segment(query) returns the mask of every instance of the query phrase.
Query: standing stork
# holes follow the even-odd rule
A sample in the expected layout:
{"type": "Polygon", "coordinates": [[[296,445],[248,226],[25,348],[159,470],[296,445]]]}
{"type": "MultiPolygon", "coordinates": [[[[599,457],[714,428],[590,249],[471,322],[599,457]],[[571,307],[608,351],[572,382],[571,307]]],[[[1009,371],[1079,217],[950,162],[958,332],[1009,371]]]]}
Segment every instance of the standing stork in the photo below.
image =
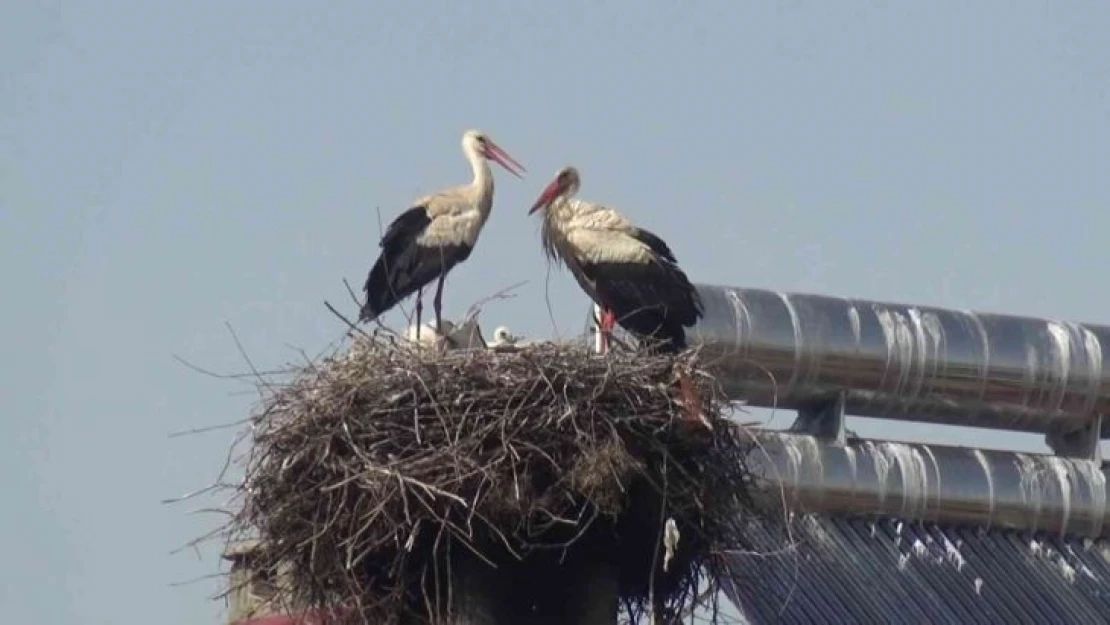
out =
{"type": "Polygon", "coordinates": [[[657,342],[658,351],[677,352],[686,346],[685,328],[694,325],[704,312],[699,295],[677,263],[675,256],[663,240],[651,232],[634,225],[613,209],[574,198],[580,187],[580,175],[574,166],[562,168],[542,193],[529,212],[545,209],[542,231],[543,248],[549,257],[566,265],[582,288],[601,310],[601,332],[608,334],[616,322],[638,338],[657,342]]]}
{"type": "Polygon", "coordinates": [[[433,302],[437,331],[442,335],[442,292],[447,272],[469,257],[490,214],[493,202],[494,182],[488,160],[493,160],[520,179],[524,168],[480,130],[469,130],[462,136],[462,148],[472,168],[474,178],[470,184],[453,187],[418,199],[390,224],[380,242],[382,252],[370,272],[364,287],[367,297],[360,313],[360,322],[371,322],[416,291],[416,327],[420,328],[421,322],[423,289],[434,280],[438,280],[433,302]]]}

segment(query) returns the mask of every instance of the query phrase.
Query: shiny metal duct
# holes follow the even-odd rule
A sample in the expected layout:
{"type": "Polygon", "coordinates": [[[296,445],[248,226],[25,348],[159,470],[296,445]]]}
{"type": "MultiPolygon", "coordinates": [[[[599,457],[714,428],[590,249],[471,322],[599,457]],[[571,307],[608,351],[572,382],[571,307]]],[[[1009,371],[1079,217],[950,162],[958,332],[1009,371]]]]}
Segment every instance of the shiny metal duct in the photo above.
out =
{"type": "Polygon", "coordinates": [[[759,448],[751,453],[750,467],[768,488],[765,494],[779,503],[784,498],[789,510],[898,518],[903,520],[1019,529],[1096,538],[1110,534],[1108,472],[1095,462],[1042,455],[932,445],[856,440],[840,446],[808,435],[766,432],[758,433],[759,448]]]}
{"type": "Polygon", "coordinates": [[[1110,408],[1110,370],[1103,370],[1103,344],[1110,341],[1110,328],[1052,320],[733,287],[698,285],[706,315],[690,334],[690,343],[703,345],[703,355],[715,361],[719,379],[728,394],[756,406],[825,413],[839,399],[841,412],[858,415],[1050,434],[1054,448],[1071,446],[1065,453],[1093,458],[1099,435],[1110,437],[1110,419],[1100,419],[1110,408]]]}

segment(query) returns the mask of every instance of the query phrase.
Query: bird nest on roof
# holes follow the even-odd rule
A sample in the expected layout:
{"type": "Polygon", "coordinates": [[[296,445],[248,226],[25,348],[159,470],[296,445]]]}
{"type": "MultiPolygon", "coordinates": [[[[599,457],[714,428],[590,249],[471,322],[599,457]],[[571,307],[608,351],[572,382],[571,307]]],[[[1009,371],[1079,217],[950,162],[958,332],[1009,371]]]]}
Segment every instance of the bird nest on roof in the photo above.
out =
{"type": "Polygon", "coordinates": [[[368,623],[436,622],[444,611],[446,577],[461,557],[496,571],[499,600],[513,604],[517,622],[536,622],[520,615],[555,610],[568,599],[558,595],[592,566],[613,571],[625,617],[637,621],[654,600],[657,612],[686,615],[698,603],[716,612],[716,592],[704,592],[725,569],[721,552],[746,547],[742,528],[754,511],[744,459],[752,444],[740,426],[725,417],[728,406],[711,375],[700,369],[693,351],[677,357],[612,353],[602,357],[576,345],[539,344],[504,354],[481,349],[437,353],[370,338],[358,338],[347,353],[308,367],[277,388],[271,382],[260,413],[253,420],[253,436],[232,535],[257,537],[256,571],[288,571],[287,605],[310,608],[346,606],[368,623]],[[680,394],[676,370],[690,382],[680,394]]]}

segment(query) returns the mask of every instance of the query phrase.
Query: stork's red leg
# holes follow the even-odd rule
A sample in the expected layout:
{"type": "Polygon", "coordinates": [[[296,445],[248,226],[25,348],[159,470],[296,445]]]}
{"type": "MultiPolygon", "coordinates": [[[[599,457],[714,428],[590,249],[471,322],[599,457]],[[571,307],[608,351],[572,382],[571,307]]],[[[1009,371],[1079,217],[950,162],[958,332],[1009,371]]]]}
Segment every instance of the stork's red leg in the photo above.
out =
{"type": "Polygon", "coordinates": [[[602,313],[602,322],[604,327],[607,332],[612,332],[616,323],[616,318],[615,314],[611,309],[605,308],[602,313]]]}
{"type": "Polygon", "coordinates": [[[611,310],[605,307],[601,307],[600,313],[599,328],[602,339],[602,349],[606,354],[610,348],[610,336],[615,326],[616,320],[615,313],[611,310]]]}
{"type": "Polygon", "coordinates": [[[441,314],[442,306],[442,296],[446,272],[440,274],[434,299],[433,304],[436,317],[436,330],[438,335],[442,336],[441,314]]]}
{"type": "Polygon", "coordinates": [[[599,305],[596,307],[594,320],[596,324],[596,331],[598,335],[598,343],[600,353],[607,353],[609,349],[608,340],[604,330],[604,320],[605,316],[604,312],[604,308],[599,305]]]}

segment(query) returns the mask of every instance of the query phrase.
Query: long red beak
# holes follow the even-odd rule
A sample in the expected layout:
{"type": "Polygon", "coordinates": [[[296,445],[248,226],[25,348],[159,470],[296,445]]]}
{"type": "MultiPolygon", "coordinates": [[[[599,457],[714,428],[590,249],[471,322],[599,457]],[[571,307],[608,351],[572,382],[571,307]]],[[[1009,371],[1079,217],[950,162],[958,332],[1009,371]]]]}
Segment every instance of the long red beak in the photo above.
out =
{"type": "Polygon", "coordinates": [[[532,214],[541,208],[549,205],[561,190],[558,180],[554,180],[546,187],[530,210],[528,214],[532,214]]]}
{"type": "Polygon", "coordinates": [[[525,168],[500,147],[491,141],[487,143],[487,158],[496,162],[508,171],[517,177],[523,179],[522,172],[526,172],[525,168]]]}

